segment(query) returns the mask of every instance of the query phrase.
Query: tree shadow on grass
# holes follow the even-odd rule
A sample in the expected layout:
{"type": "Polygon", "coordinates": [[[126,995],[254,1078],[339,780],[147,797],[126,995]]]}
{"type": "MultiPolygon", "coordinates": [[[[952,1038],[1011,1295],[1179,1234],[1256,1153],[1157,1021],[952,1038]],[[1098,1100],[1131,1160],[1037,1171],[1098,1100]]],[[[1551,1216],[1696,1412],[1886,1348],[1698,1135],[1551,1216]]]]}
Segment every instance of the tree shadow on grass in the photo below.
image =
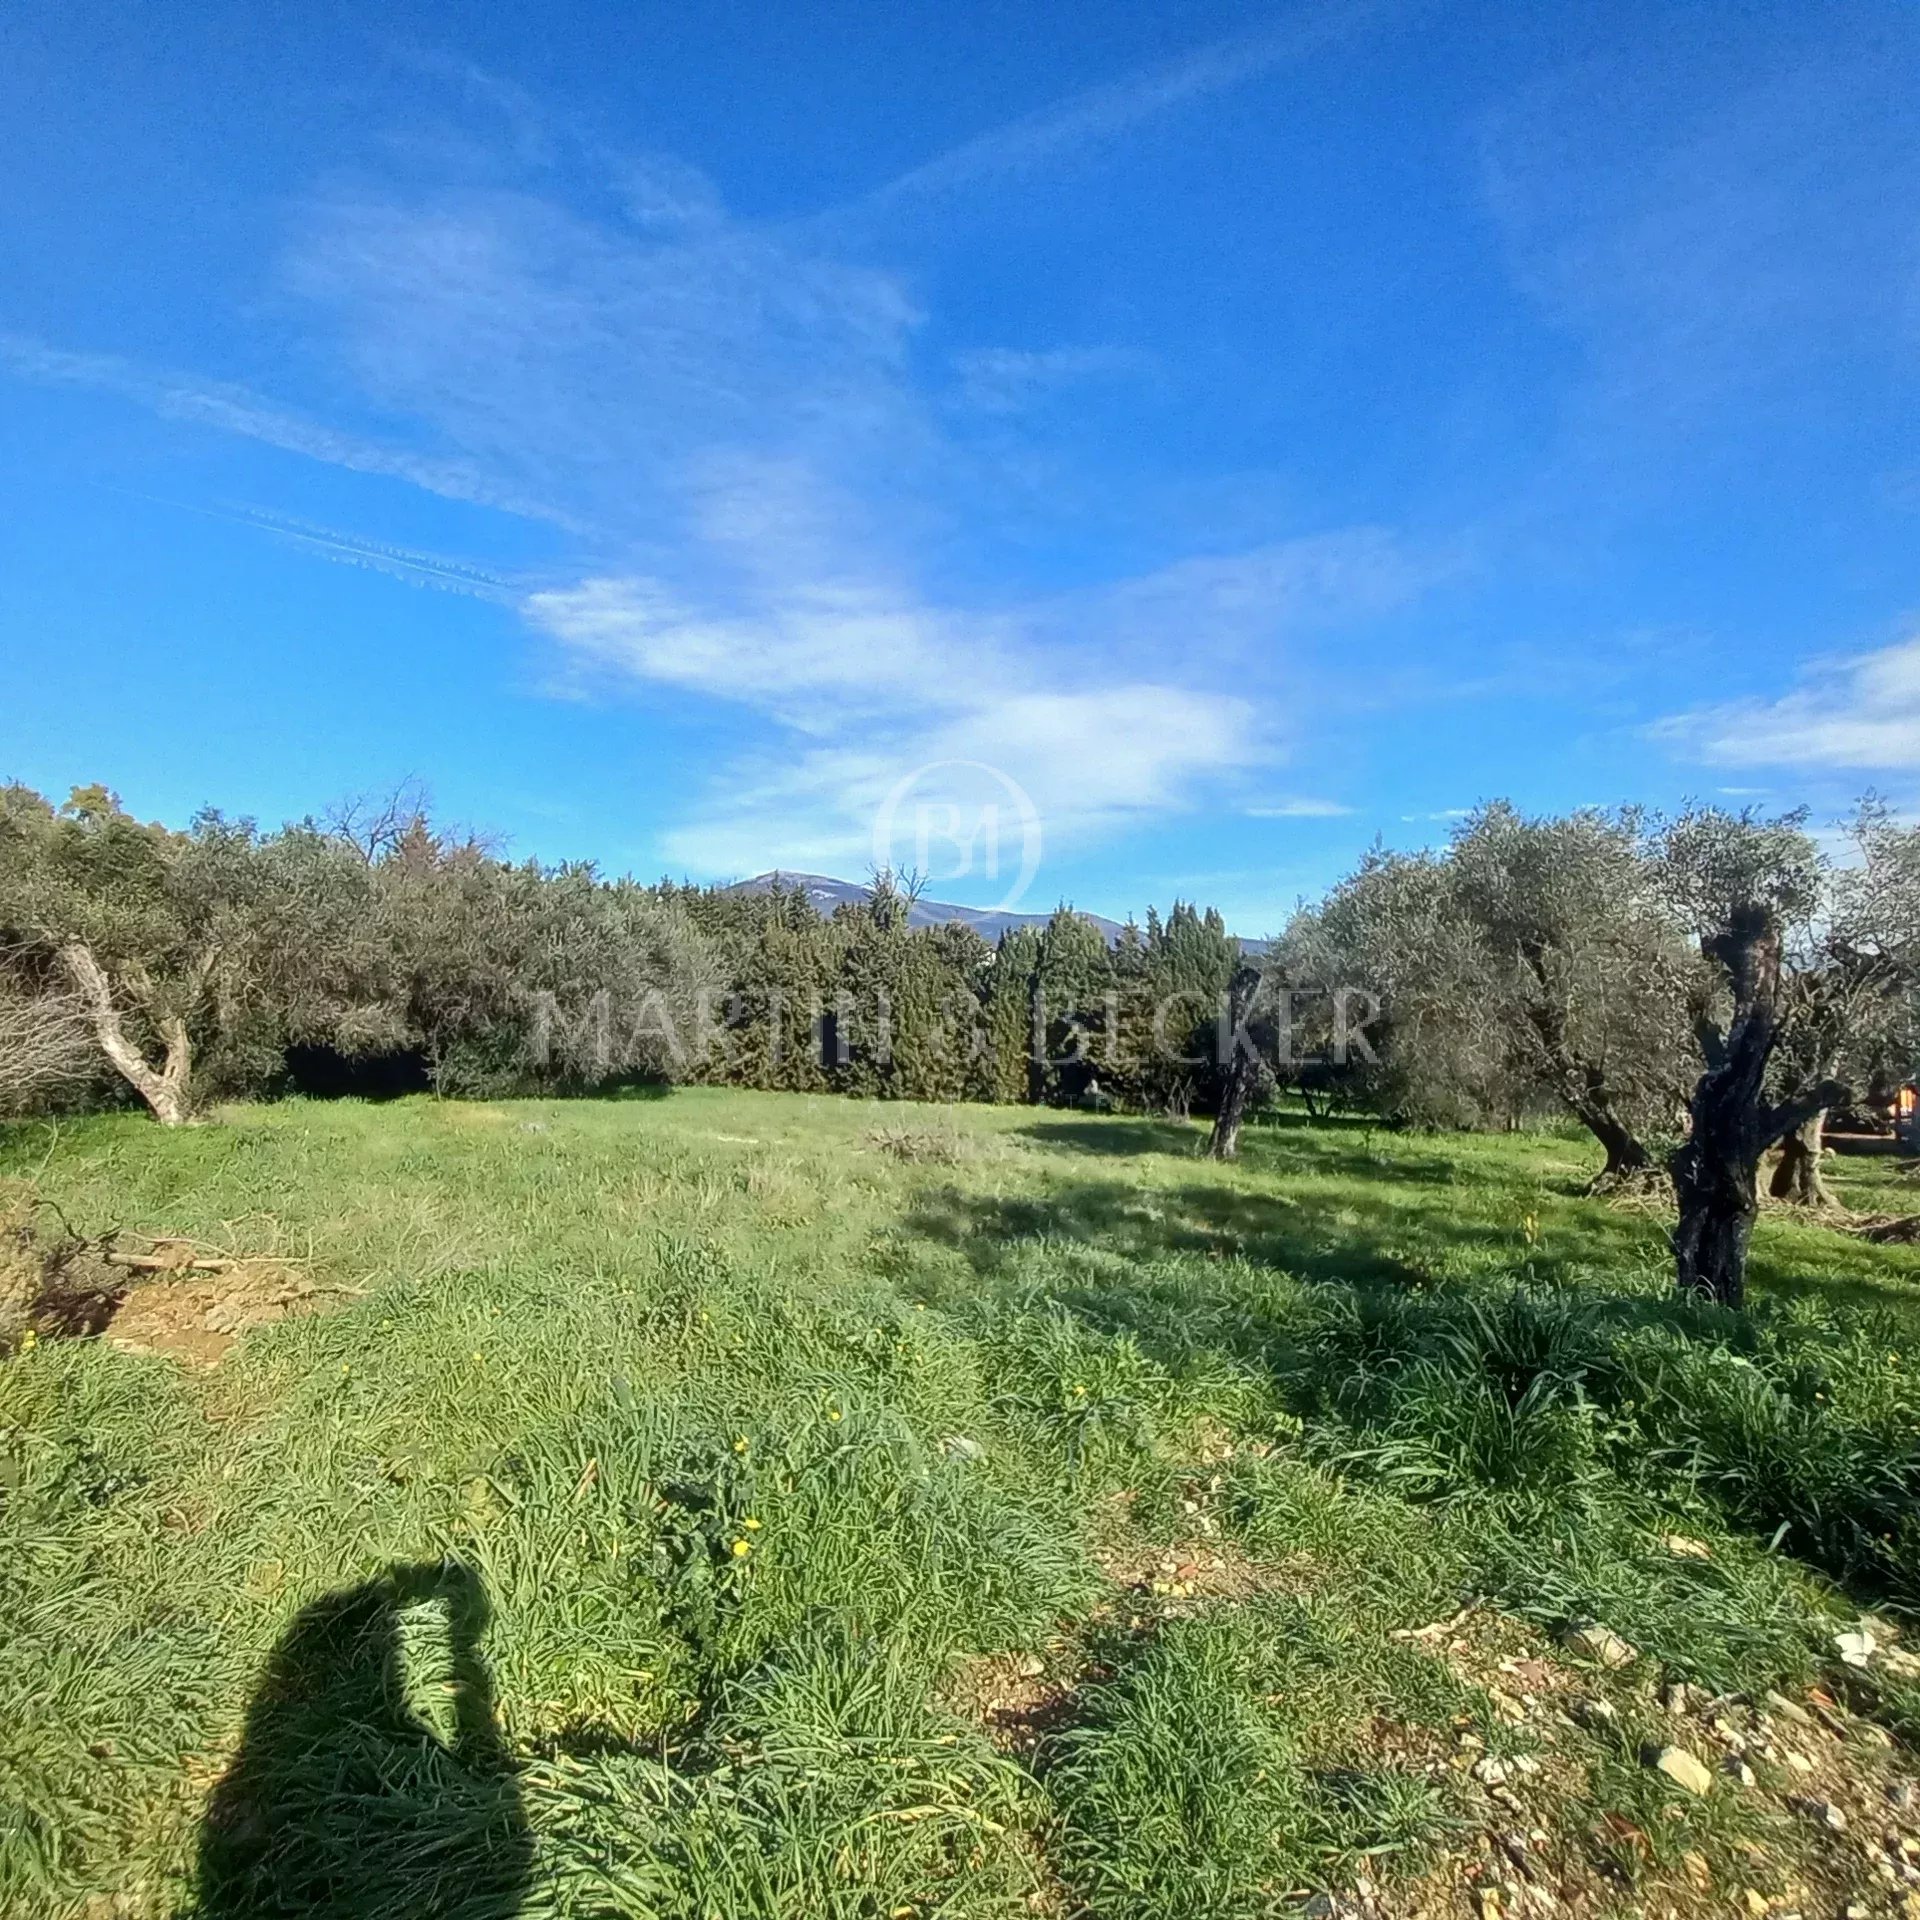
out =
{"type": "MultiPolygon", "coordinates": [[[[1481,1165],[1401,1136],[1378,1148],[1363,1126],[1294,1124],[1248,1131],[1237,1173],[1195,1167],[1193,1177],[1135,1182],[1116,1166],[1113,1178],[1060,1180],[1039,1196],[976,1200],[953,1192],[926,1200],[912,1225],[960,1249],[983,1272],[1003,1262],[1015,1242],[1047,1235],[1136,1255],[1176,1252],[1239,1256],[1313,1280],[1417,1283],[1503,1276],[1556,1285],[1618,1278],[1637,1291],[1651,1275],[1671,1276],[1671,1213],[1661,1189],[1644,1202],[1586,1194],[1586,1173],[1543,1182],[1537,1169],[1481,1165]],[[1535,1215],[1536,1236],[1525,1238],[1524,1218],[1535,1215]]],[[[1763,1212],[1748,1271],[1754,1298],[1801,1296],[1833,1307],[1892,1310],[1920,1317],[1920,1256],[1911,1249],[1871,1246],[1827,1221],[1768,1207],[1763,1212]]],[[[1038,1144],[1110,1161],[1165,1153],[1191,1160],[1204,1135],[1161,1120],[1038,1120],[1021,1131],[1038,1144]]]]}
{"type": "Polygon", "coordinates": [[[1698,1331],[1701,1310],[1671,1293],[1577,1285],[1618,1251],[1607,1237],[1558,1232],[1559,1250],[1526,1243],[1515,1224],[1459,1216],[1438,1203],[1366,1212],[1334,1194],[1288,1193],[1198,1180],[1170,1186],[1136,1187],[1120,1181],[1078,1181],[1034,1197],[979,1195],[951,1187],[924,1196],[906,1221],[911,1231],[961,1252],[978,1275],[1027,1288],[1033,1275],[1022,1254],[1044,1244],[1067,1243],[1134,1261],[1124,1279],[1079,1263],[1044,1272],[1043,1297],[1101,1332],[1129,1332],[1153,1358],[1188,1361],[1199,1343],[1265,1373],[1295,1336],[1298,1312],[1287,1303],[1286,1283],[1305,1280],[1317,1292],[1399,1302],[1394,1315],[1408,1329],[1453,1320],[1467,1300],[1514,1286],[1549,1294],[1565,1288],[1595,1316],[1613,1323],[1698,1331]],[[1168,1256],[1188,1256],[1179,1266],[1157,1266],[1168,1256]]]}
{"type": "MultiPolygon", "coordinates": [[[[1375,1138],[1386,1130],[1372,1123],[1362,1125],[1343,1118],[1310,1123],[1302,1116],[1285,1114],[1253,1120],[1243,1136],[1243,1165],[1266,1172],[1450,1187],[1487,1178],[1482,1170],[1465,1168],[1443,1152],[1419,1152],[1404,1135],[1394,1135],[1391,1152],[1375,1146],[1375,1138]]],[[[1039,1146],[1106,1159],[1164,1156],[1192,1161],[1204,1155],[1209,1132],[1204,1124],[1132,1116],[1121,1118],[1051,1118],[1036,1120],[1018,1131],[1039,1146]]]]}
{"type": "Polygon", "coordinates": [[[1059,1117],[1039,1119],[1017,1131],[1040,1145],[1107,1158],[1131,1158],[1153,1153],[1192,1159],[1204,1150],[1208,1134],[1201,1126],[1168,1119],[1136,1116],[1090,1118],[1059,1117]]]}
{"type": "Polygon", "coordinates": [[[1525,1277],[1543,1284],[1560,1284],[1599,1267],[1620,1267],[1659,1251],[1657,1235],[1626,1223],[1603,1217],[1555,1221],[1551,1235],[1529,1244],[1518,1202],[1509,1220],[1464,1211],[1443,1186],[1397,1181],[1392,1201],[1370,1200],[1363,1188],[1324,1183],[1262,1185],[1202,1176],[1168,1183],[1137,1183],[1121,1178],[1060,1181],[1033,1195],[980,1195],[952,1187],[922,1195],[907,1223],[912,1231],[959,1250],[982,1274],[997,1271],[1034,1239],[1062,1239],[1140,1259],[1180,1253],[1242,1259],[1315,1282],[1420,1286],[1481,1275],[1525,1277]]]}
{"type": "Polygon", "coordinates": [[[519,1912],[529,1876],[533,1845],[508,1750],[495,1723],[490,1680],[479,1647],[488,1612],[483,1587],[471,1571],[449,1564],[398,1566],[366,1584],[329,1595],[302,1611],[276,1647],[261,1678],[235,1759],[213,1794],[201,1835],[195,1914],[203,1920],[263,1920],[269,1916],[380,1920],[505,1920],[519,1912]],[[427,1718],[443,1702],[442,1728],[427,1718]]]}
{"type": "Polygon", "coordinates": [[[1673,1463],[1672,1487],[1707,1493],[1733,1527],[1807,1560],[1865,1602],[1911,1604],[1920,1570],[1909,1522],[1920,1469],[1909,1426],[1875,1411],[1875,1395],[1854,1391],[1845,1417],[1822,1407],[1827,1368],[1848,1379],[1870,1364],[1844,1317],[1774,1344],[1776,1321],[1684,1300],[1653,1274],[1628,1275],[1616,1224],[1599,1214],[1554,1224],[1559,1253],[1523,1240],[1512,1224],[1453,1216],[1431,1199],[1368,1211],[1345,1200],[1202,1179],[1165,1185],[1078,1180],[1030,1200],[948,1191],[924,1197],[909,1226],[958,1252],[1016,1314],[1063,1315],[1104,1338],[1122,1337],[1176,1380],[1215,1385],[1235,1373],[1325,1437],[1351,1465],[1369,1461],[1430,1497],[1487,1494],[1513,1515],[1578,1512],[1600,1455],[1588,1413],[1648,1426],[1631,1447],[1673,1463]]]}
{"type": "Polygon", "coordinates": [[[1423,1277],[1418,1270],[1366,1236],[1320,1220],[1293,1202],[1240,1187],[1195,1182],[1175,1187],[1139,1187],[1120,1180],[1071,1182],[1038,1196],[982,1196],[951,1187],[923,1196],[907,1222],[912,1231],[960,1250],[980,1273],[993,1273],[1015,1257],[1023,1242],[1063,1238],[1090,1247],[1141,1257],[1171,1254],[1241,1255],[1305,1278],[1414,1282],[1423,1277]]]}

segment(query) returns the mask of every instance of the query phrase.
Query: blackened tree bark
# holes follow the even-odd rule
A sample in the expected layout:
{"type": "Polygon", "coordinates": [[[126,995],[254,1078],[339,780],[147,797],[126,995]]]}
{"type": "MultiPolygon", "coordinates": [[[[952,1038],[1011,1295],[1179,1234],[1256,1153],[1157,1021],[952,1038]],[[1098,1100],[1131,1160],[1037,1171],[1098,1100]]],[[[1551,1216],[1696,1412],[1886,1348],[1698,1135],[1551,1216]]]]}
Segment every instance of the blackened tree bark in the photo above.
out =
{"type": "Polygon", "coordinates": [[[1219,1104],[1208,1147],[1208,1157],[1222,1162],[1236,1159],[1246,1110],[1261,1081],[1264,1070],[1248,1027],[1262,977],[1257,967],[1243,966],[1235,972],[1228,991],[1224,1070],[1219,1104]]]}
{"type": "Polygon", "coordinates": [[[1845,1087],[1830,1081],[1778,1106],[1766,1101],[1767,1073],[1778,1041],[1781,1003],[1781,937],[1774,914],[1765,906],[1749,903],[1733,909],[1725,929],[1702,942],[1702,952],[1723,972],[1733,1005],[1724,1031],[1703,1015],[1697,1026],[1705,1067],[1689,1104],[1690,1134],[1671,1162],[1679,1218],[1672,1238],[1680,1290],[1732,1308],[1743,1305],[1746,1260],[1757,1209],[1757,1168],[1769,1147],[1848,1096],[1845,1087]]]}

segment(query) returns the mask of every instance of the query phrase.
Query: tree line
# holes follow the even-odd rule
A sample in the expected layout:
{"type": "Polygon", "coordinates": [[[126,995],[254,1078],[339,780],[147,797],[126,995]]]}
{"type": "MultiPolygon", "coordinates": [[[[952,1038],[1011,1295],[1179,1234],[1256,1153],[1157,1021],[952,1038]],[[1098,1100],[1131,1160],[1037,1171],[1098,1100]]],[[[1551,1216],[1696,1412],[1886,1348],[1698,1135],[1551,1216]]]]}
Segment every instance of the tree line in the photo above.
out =
{"type": "Polygon", "coordinates": [[[860,901],[823,917],[804,895],[609,879],[587,863],[510,862],[481,835],[436,824],[416,795],[348,805],[271,831],[206,810],[181,831],[133,818],[105,787],[79,788],[61,805],[17,784],[0,790],[0,1114],[121,1097],[176,1125],[219,1098],[416,1084],[450,1094],[602,1091],[621,1084],[697,1081],[886,1098],[1076,1104],[1213,1116],[1212,1151],[1231,1158],[1244,1117],[1281,1086],[1404,1124],[1486,1128],[1569,1114],[1599,1142],[1605,1181],[1670,1180],[1677,1201],[1676,1264],[1682,1286],[1737,1304],[1764,1156],[1783,1147],[1774,1178],[1782,1198],[1821,1205],[1820,1130],[1834,1108],[1883,1102],[1920,1056],[1920,833],[1868,799],[1829,851],[1804,817],[1696,807],[1663,819],[1629,808],[1531,819],[1503,801],[1480,807],[1437,852],[1369,851],[1355,871],[1263,948],[1242,948],[1216,912],[1181,903],[1112,940],[1067,907],[990,945],[965,925],[912,926],[913,886],[883,872],[860,901]]]}
{"type": "Polygon", "coordinates": [[[992,945],[965,925],[911,926],[912,886],[880,873],[859,901],[823,916],[798,889],[745,890],[604,878],[588,863],[507,862],[480,835],[436,825],[415,799],[346,807],[271,831],[206,810],[181,831],[136,819],[103,787],[80,788],[61,806],[20,785],[0,789],[0,1037],[0,1102],[15,1112],[60,1099],[137,1098],[170,1125],[216,1101],[299,1088],[318,1062],[334,1085],[391,1084],[395,1072],[450,1095],[596,1091],[631,1082],[692,1081],[930,1101],[1099,1102],[1143,1111],[1206,1109],[1214,1100],[1216,1007],[1239,953],[1217,913],[1180,904],[1109,943],[1095,922],[1065,909],[992,945]]]}

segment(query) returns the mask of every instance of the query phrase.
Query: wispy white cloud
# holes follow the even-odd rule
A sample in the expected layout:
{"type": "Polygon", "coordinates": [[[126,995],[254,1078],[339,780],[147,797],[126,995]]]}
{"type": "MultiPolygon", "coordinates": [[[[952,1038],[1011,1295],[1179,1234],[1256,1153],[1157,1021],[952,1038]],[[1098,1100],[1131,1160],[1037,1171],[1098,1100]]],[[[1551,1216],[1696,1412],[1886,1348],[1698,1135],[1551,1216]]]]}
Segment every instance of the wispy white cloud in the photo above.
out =
{"type": "Polygon", "coordinates": [[[1325,819],[1348,817],[1355,811],[1350,805],[1326,799],[1303,797],[1267,803],[1249,805],[1241,809],[1245,817],[1259,819],[1325,819]]]}
{"type": "Polygon", "coordinates": [[[1586,356],[1586,376],[1569,387],[1565,457],[1591,458],[1687,429],[1686,456],[1729,444],[1727,432],[1697,433],[1702,419],[1727,419],[1778,439],[1801,411],[1817,426],[1827,405],[1821,382],[1836,369],[1908,357],[1913,336],[1913,231],[1908,209],[1920,192],[1920,152],[1911,135],[1911,30],[1891,23],[1863,38],[1811,29],[1756,38],[1745,16],[1685,24],[1689,60],[1650,59],[1644,43],[1551,72],[1481,122],[1483,185],[1518,287],[1586,356]]]}
{"type": "MultiPolygon", "coordinates": [[[[1272,751],[1250,702],[1174,686],[1140,684],[1110,688],[1037,690],[991,699],[941,716],[898,716],[887,726],[785,758],[754,779],[750,769],[733,768],[696,813],[663,836],[663,848],[671,863],[704,873],[741,874],[776,865],[807,870],[858,871],[880,854],[911,865],[911,847],[898,839],[877,846],[875,834],[890,799],[910,780],[916,805],[972,817],[984,792],[1005,809],[1002,791],[1016,790],[1050,852],[1081,845],[1193,806],[1201,795],[1272,751]]],[[[1015,861],[1003,846],[1002,870],[967,877],[999,883],[1015,861]]]]}
{"type": "Polygon", "coordinates": [[[1716,764],[1860,772],[1920,770],[1920,640],[1919,636],[1874,652],[1813,662],[1804,672],[1802,686],[1774,700],[1750,699],[1704,707],[1665,719],[1652,728],[1654,736],[1674,749],[1716,764]]]}
{"type": "Polygon", "coordinates": [[[1083,346],[1036,350],[985,348],[969,350],[954,356],[963,402],[987,413],[1014,414],[1067,388],[1091,381],[1128,379],[1152,370],[1152,357],[1136,350],[1112,346],[1083,346]]]}
{"type": "Polygon", "coordinates": [[[683,504],[703,462],[748,449],[761,461],[803,461],[826,482],[868,476],[879,458],[907,458],[924,430],[904,362],[918,311],[897,276],[723,218],[637,229],[591,220],[555,199],[498,191],[396,189],[366,183],[332,190],[309,205],[283,267],[284,286],[326,325],[355,383],[385,409],[414,417],[511,485],[614,543],[643,537],[683,504]]]}
{"type": "MultiPolygon", "coordinates": [[[[761,578],[722,610],[678,597],[658,578],[603,577],[530,595],[524,611],[588,675],[689,689],[760,713],[802,735],[800,751],[764,768],[749,762],[727,767],[664,842],[669,858],[703,872],[865,863],[876,812],[900,781],[925,768],[989,770],[1029,796],[1054,849],[1116,834],[1137,821],[1228,796],[1247,775],[1287,756],[1286,716],[1236,683],[1250,635],[1284,647],[1306,621],[1335,615],[1332,581],[1340,580],[1368,606],[1377,593],[1358,557],[1397,558],[1376,533],[1363,530],[1339,567],[1332,564],[1333,536],[1218,563],[1230,576],[1226,590],[1180,592],[1154,578],[987,611],[932,603],[895,583],[798,573],[761,578]],[[1108,633],[1109,645],[1083,650],[1074,643],[1089,633],[1108,633]],[[1132,608],[1126,632],[1111,633],[1116,606],[1132,608]],[[1199,665],[1214,683],[1166,677],[1199,665]]],[[[1333,817],[1347,810],[1337,802],[1298,798],[1240,809],[1269,817],[1333,817]]],[[[946,791],[938,780],[915,796],[930,805],[946,791]]],[[[1182,578],[1205,580],[1200,562],[1181,562],[1182,578]]]]}
{"type": "MultiPolygon", "coordinates": [[[[656,579],[601,578],[530,596],[524,609],[587,673],[686,688],[753,710],[797,731],[804,744],[770,768],[729,766],[665,842],[670,857],[702,871],[727,873],[776,865],[819,868],[828,857],[865,860],[877,808],[900,781],[928,768],[984,769],[1029,796],[1053,848],[1110,835],[1149,815],[1176,812],[1230,790],[1245,774],[1285,756],[1286,739],[1273,714],[1230,683],[1209,686],[1127,674],[1125,653],[1114,652],[1101,670],[1040,637],[1096,620],[1106,589],[1076,610],[1060,599],[991,612],[941,606],[852,578],[829,584],[798,577],[723,614],[674,599],[656,579]]],[[[1217,657],[1190,607],[1182,624],[1137,650],[1140,665],[1217,657]]],[[[929,805],[945,792],[938,781],[916,795],[929,805]]],[[[1333,803],[1293,802],[1298,814],[1328,810],[1333,803]]],[[[1284,608],[1268,614],[1284,630],[1284,608]]]]}
{"type": "Polygon", "coordinates": [[[298,415],[235,384],[149,370],[113,355],[69,352],[17,334],[0,334],[0,364],[16,376],[40,384],[73,386],[116,395],[173,420],[261,441],[292,453],[357,472],[390,477],[444,497],[567,526],[572,524],[557,509],[503,487],[483,465],[466,458],[440,459],[405,448],[381,444],[298,415]]]}
{"type": "Polygon", "coordinates": [[[1074,95],[980,134],[905,172],[863,198],[852,210],[869,215],[994,180],[1023,175],[1040,165],[1114,141],[1145,121],[1259,76],[1335,44],[1365,29],[1385,10],[1369,0],[1350,0],[1346,3],[1302,6],[1269,28],[1253,34],[1220,40],[1074,95]]]}
{"type": "Polygon", "coordinates": [[[1273,653],[1274,643],[1369,621],[1409,603],[1447,572],[1451,562],[1411,545],[1388,528],[1364,525],[1270,541],[1233,552],[1198,554],[1056,603],[1058,623],[1106,653],[1140,651],[1160,658],[1190,646],[1202,649],[1219,669],[1240,672],[1264,663],[1263,679],[1287,663],[1273,653]]]}
{"type": "Polygon", "coordinates": [[[528,595],[523,610],[534,625],[563,644],[582,665],[702,693],[767,712],[796,726],[831,725],[877,710],[952,706],[958,685],[976,689],[999,678],[990,643],[968,636],[964,625],[861,579],[794,578],[780,591],[725,612],[684,599],[662,580],[639,576],[602,576],[528,595]]]}

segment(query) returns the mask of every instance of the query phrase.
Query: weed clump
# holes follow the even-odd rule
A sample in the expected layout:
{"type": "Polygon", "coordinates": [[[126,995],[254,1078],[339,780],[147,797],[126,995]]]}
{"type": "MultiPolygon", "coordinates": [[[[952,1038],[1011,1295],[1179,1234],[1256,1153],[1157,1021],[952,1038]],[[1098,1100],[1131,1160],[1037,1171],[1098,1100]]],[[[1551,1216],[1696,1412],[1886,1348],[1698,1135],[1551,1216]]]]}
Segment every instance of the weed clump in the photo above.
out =
{"type": "Polygon", "coordinates": [[[876,1152],[901,1163],[960,1168],[984,1157],[984,1148],[978,1140],[956,1129],[928,1125],[900,1124],[874,1128],[867,1135],[867,1144],[876,1152]]]}

